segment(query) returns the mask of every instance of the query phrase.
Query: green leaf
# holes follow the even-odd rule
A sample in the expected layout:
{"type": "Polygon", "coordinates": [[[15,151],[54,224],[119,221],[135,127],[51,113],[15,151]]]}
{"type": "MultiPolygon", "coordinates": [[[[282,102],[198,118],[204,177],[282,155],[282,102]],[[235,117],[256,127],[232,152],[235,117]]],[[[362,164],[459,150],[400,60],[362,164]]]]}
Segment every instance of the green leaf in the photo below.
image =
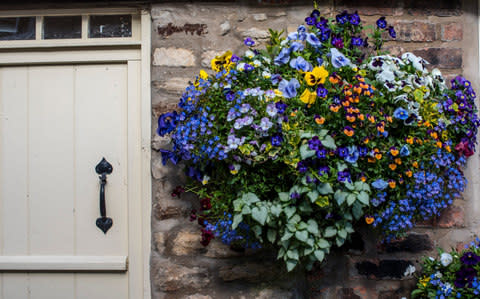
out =
{"type": "Polygon", "coordinates": [[[260,201],[260,199],[253,193],[250,192],[243,194],[242,199],[245,203],[252,204],[260,201]]]}
{"type": "Polygon", "coordinates": [[[289,193],[285,192],[280,192],[278,193],[280,201],[285,202],[286,202],[290,201],[290,197],[289,193]]]}
{"type": "Polygon", "coordinates": [[[323,261],[324,257],[325,257],[325,255],[324,251],[320,250],[316,250],[314,253],[315,257],[319,262],[323,261]]]}
{"type": "Polygon", "coordinates": [[[274,243],[276,238],[276,234],[277,234],[276,230],[272,229],[268,229],[267,234],[267,238],[270,243],[274,243]]]}
{"type": "Polygon", "coordinates": [[[278,203],[277,205],[273,205],[270,207],[270,211],[273,216],[277,217],[281,214],[282,210],[281,206],[278,203]]]}
{"type": "Polygon", "coordinates": [[[349,167],[344,163],[337,162],[337,170],[340,172],[346,169],[347,168],[349,167]]]}
{"type": "Polygon", "coordinates": [[[331,183],[322,183],[324,184],[320,184],[317,188],[318,191],[323,195],[329,194],[333,193],[333,190],[330,184],[331,183]]]}
{"type": "Polygon", "coordinates": [[[345,184],[346,188],[350,190],[350,191],[354,191],[355,190],[355,186],[352,184],[348,182],[343,183],[345,184]]]}
{"type": "Polygon", "coordinates": [[[356,195],[352,193],[348,194],[347,198],[347,202],[348,206],[350,206],[354,203],[356,199],[356,195]]]}
{"type": "Polygon", "coordinates": [[[284,212],[287,217],[287,219],[291,218],[295,213],[296,212],[296,208],[294,206],[291,206],[284,208],[284,212]]]}
{"type": "Polygon", "coordinates": [[[309,219],[307,222],[307,228],[308,232],[309,232],[315,235],[318,235],[319,233],[318,225],[316,221],[312,219],[309,219]]]}
{"type": "Polygon", "coordinates": [[[286,261],[287,271],[289,272],[293,270],[296,266],[298,262],[295,260],[290,260],[290,259],[286,261]]]}
{"type": "Polygon", "coordinates": [[[328,131],[329,130],[323,129],[319,131],[318,134],[317,134],[319,138],[322,138],[327,135],[328,131]]]}
{"type": "Polygon", "coordinates": [[[338,236],[342,237],[340,238],[346,239],[347,235],[347,231],[345,229],[341,229],[339,230],[338,231],[338,236]]]}
{"type": "Polygon", "coordinates": [[[250,207],[245,205],[245,207],[244,205],[241,211],[241,214],[244,215],[251,214],[251,209],[250,207]]]}
{"type": "Polygon", "coordinates": [[[311,157],[315,155],[315,151],[314,150],[310,150],[308,144],[302,144],[304,145],[300,146],[300,151],[301,159],[303,160],[311,157]]]}
{"type": "Polygon", "coordinates": [[[329,135],[326,135],[321,141],[323,146],[327,148],[335,150],[338,147],[336,147],[334,139],[329,135]]]}
{"type": "Polygon", "coordinates": [[[334,226],[330,226],[326,228],[324,232],[324,236],[328,238],[328,237],[332,237],[336,235],[337,231],[338,230],[333,227],[334,226]]]}
{"type": "Polygon", "coordinates": [[[268,211],[267,211],[266,207],[262,206],[263,207],[254,207],[251,214],[253,219],[255,220],[262,225],[264,225],[268,215],[268,211]]]}
{"type": "Polygon", "coordinates": [[[301,139],[309,139],[313,137],[314,135],[315,137],[315,133],[314,133],[310,131],[305,131],[301,133],[300,136],[301,139]]]}
{"type": "Polygon", "coordinates": [[[347,193],[340,190],[337,190],[334,195],[334,197],[337,202],[337,203],[339,206],[343,204],[346,198],[347,194],[347,193]]]}
{"type": "Polygon", "coordinates": [[[252,227],[252,230],[255,234],[257,238],[261,238],[260,237],[262,233],[262,227],[258,226],[260,225],[256,225],[252,227]]]}
{"type": "Polygon", "coordinates": [[[297,214],[296,213],[293,217],[292,216],[290,220],[289,218],[289,222],[292,223],[296,224],[300,222],[301,221],[301,217],[297,214]]]}
{"type": "Polygon", "coordinates": [[[321,238],[317,243],[318,247],[322,248],[322,249],[330,247],[330,243],[325,239],[321,238]]]}
{"type": "Polygon", "coordinates": [[[356,220],[360,219],[363,215],[363,212],[361,204],[357,203],[356,202],[353,206],[352,211],[353,215],[356,220]]]}
{"type": "Polygon", "coordinates": [[[277,255],[277,259],[279,259],[283,257],[285,255],[286,251],[283,247],[280,247],[280,248],[277,255]]]}
{"type": "Polygon", "coordinates": [[[357,199],[362,203],[365,205],[369,205],[369,196],[365,191],[361,191],[357,196],[357,199]]]}
{"type": "Polygon", "coordinates": [[[336,239],[336,243],[337,247],[341,247],[344,243],[345,241],[346,240],[338,237],[336,239]]]}
{"type": "Polygon", "coordinates": [[[314,253],[314,249],[312,248],[305,248],[303,254],[303,256],[307,256],[311,254],[313,251],[314,253]]]}
{"type": "Polygon", "coordinates": [[[417,290],[413,290],[411,294],[412,299],[414,299],[422,295],[423,294],[423,290],[419,289],[415,289],[417,290]]]}
{"type": "Polygon", "coordinates": [[[307,197],[309,198],[312,203],[314,203],[317,199],[319,195],[319,193],[315,190],[313,190],[307,193],[307,197]]]}
{"type": "Polygon", "coordinates": [[[299,210],[302,212],[307,213],[314,211],[313,210],[310,205],[308,201],[302,201],[299,206],[299,210]]]}
{"type": "Polygon", "coordinates": [[[308,232],[305,230],[301,230],[303,231],[297,231],[295,232],[295,236],[298,240],[306,243],[306,242],[308,238],[308,232]]]}
{"type": "Polygon", "coordinates": [[[286,233],[282,236],[281,240],[282,242],[285,241],[289,240],[293,235],[293,233],[289,232],[284,232],[286,233]]]}
{"type": "Polygon", "coordinates": [[[244,202],[242,199],[237,199],[233,201],[234,211],[236,212],[240,212],[245,203],[244,202]]]}
{"type": "Polygon", "coordinates": [[[364,183],[363,187],[363,191],[365,191],[369,193],[371,192],[371,190],[369,185],[370,184],[364,183]]]}
{"type": "Polygon", "coordinates": [[[233,218],[232,226],[232,230],[233,229],[237,228],[240,223],[241,221],[242,223],[243,218],[242,214],[235,214],[233,218]]]}
{"type": "Polygon", "coordinates": [[[363,190],[363,184],[365,184],[361,181],[356,181],[354,184],[355,190],[359,191],[363,190]]]}
{"type": "Polygon", "coordinates": [[[299,260],[299,256],[298,251],[297,249],[292,249],[294,250],[288,250],[287,253],[287,257],[288,257],[295,260],[299,260]]]}

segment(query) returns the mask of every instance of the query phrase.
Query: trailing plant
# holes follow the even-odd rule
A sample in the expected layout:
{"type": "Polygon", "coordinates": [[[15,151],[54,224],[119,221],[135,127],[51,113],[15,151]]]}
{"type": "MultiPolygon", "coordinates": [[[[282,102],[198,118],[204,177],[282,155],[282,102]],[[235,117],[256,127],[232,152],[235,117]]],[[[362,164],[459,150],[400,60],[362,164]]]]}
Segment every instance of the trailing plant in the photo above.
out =
{"type": "Polygon", "coordinates": [[[450,89],[438,69],[427,70],[427,61],[408,52],[395,58],[382,50],[382,35],[388,34],[394,39],[395,31],[382,16],[367,34],[357,13],[342,12],[333,19],[326,19],[315,9],[306,19],[306,23],[286,36],[271,30],[270,42],[265,49],[257,48],[253,39],[247,38],[244,42],[248,48],[242,56],[227,52],[211,61],[212,73],[202,71],[186,89],[178,104],[178,110],[160,115],[158,123],[158,134],[171,136],[172,149],[161,149],[163,164],[169,161],[184,168],[189,178],[186,190],[198,194],[201,202],[201,209],[190,216],[202,225],[202,243],[207,244],[215,236],[226,243],[246,247],[272,246],[278,250],[278,258],[284,260],[289,271],[301,264],[310,268],[315,261],[322,261],[331,249],[342,246],[362,221],[381,232],[386,242],[399,236],[417,223],[437,215],[461,195],[466,183],[462,170],[468,156],[473,154],[479,120],[474,102],[475,94],[469,81],[462,77],[453,78],[450,89]]]}

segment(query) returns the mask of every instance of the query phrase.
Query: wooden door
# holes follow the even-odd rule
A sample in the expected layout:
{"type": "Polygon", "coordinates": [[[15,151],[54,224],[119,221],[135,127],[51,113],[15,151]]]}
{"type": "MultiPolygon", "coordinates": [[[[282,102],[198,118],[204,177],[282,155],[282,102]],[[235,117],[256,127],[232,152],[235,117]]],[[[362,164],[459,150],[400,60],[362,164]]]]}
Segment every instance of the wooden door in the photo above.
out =
{"type": "Polygon", "coordinates": [[[132,173],[134,149],[139,148],[139,140],[132,137],[128,119],[138,120],[128,108],[136,101],[137,84],[139,68],[135,63],[106,64],[32,65],[0,67],[0,299],[79,298],[135,298],[128,295],[132,280],[128,267],[128,260],[143,263],[129,252],[129,201],[140,200],[132,196],[139,187],[130,183],[137,181],[128,176],[132,173]],[[113,226],[105,234],[96,225],[96,220],[99,216],[99,178],[94,166],[104,157],[113,165],[113,172],[107,176],[106,195],[106,214],[113,219],[113,226]]]}

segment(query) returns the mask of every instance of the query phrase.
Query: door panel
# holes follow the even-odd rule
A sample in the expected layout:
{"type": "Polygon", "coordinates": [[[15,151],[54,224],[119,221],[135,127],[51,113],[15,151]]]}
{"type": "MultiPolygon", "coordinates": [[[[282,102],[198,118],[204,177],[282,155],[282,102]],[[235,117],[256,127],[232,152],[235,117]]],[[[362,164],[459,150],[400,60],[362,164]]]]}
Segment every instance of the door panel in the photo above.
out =
{"type": "MultiPolygon", "coordinates": [[[[127,169],[128,154],[127,139],[127,64],[25,66],[0,68],[0,255],[4,258],[11,256],[77,256],[89,261],[89,256],[128,256],[127,169]],[[99,216],[99,180],[94,168],[104,156],[113,166],[113,173],[107,177],[106,194],[107,216],[113,219],[113,227],[105,234],[96,227],[95,221],[99,216]]],[[[128,298],[128,273],[30,273],[1,273],[0,298],[106,298],[105,294],[117,293],[114,298],[128,298]]]]}

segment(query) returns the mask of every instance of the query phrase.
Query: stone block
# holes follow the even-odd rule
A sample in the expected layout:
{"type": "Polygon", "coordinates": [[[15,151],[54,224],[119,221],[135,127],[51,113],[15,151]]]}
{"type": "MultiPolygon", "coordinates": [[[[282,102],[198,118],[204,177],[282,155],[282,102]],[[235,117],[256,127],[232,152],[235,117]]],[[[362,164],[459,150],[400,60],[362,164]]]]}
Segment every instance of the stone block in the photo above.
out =
{"type": "Polygon", "coordinates": [[[253,28],[245,29],[241,34],[242,36],[246,38],[246,37],[250,37],[253,39],[266,39],[269,37],[269,33],[268,30],[251,27],[253,28]]]}
{"type": "Polygon", "coordinates": [[[344,10],[353,11],[357,10],[359,14],[367,16],[377,15],[382,16],[387,16],[396,15],[399,4],[399,1],[393,0],[364,0],[360,2],[353,0],[336,0],[335,5],[337,8],[337,12],[340,12],[344,10]]]}
{"type": "Polygon", "coordinates": [[[445,228],[461,227],[465,227],[465,217],[464,208],[460,206],[450,206],[442,212],[436,223],[438,227],[445,228]]]}
{"type": "Polygon", "coordinates": [[[261,21],[259,22],[267,20],[267,15],[264,13],[261,13],[257,14],[253,14],[252,16],[255,21],[261,21]]]}
{"type": "Polygon", "coordinates": [[[208,270],[197,267],[190,268],[174,263],[167,259],[153,261],[151,268],[153,280],[153,286],[161,291],[167,292],[171,292],[180,290],[185,291],[198,289],[206,287],[210,282],[208,270]]]}
{"type": "Polygon", "coordinates": [[[204,295],[200,294],[196,293],[198,294],[189,295],[182,298],[185,299],[211,299],[213,298],[209,295],[204,295]]]}
{"type": "Polygon", "coordinates": [[[453,23],[442,24],[441,27],[441,40],[444,41],[459,41],[463,39],[463,27],[462,23],[453,22],[453,23]]]}
{"type": "Polygon", "coordinates": [[[232,250],[228,245],[223,244],[220,240],[215,239],[210,242],[208,246],[206,247],[207,251],[205,254],[206,257],[215,258],[230,258],[242,256],[244,255],[244,253],[232,250]]]}
{"type": "Polygon", "coordinates": [[[153,234],[153,239],[154,247],[159,254],[163,254],[165,250],[166,246],[166,233],[164,232],[157,232],[153,234]]]}
{"type": "Polygon", "coordinates": [[[254,282],[256,283],[264,281],[270,281],[278,279],[278,275],[282,270],[281,266],[284,266],[279,263],[266,263],[250,261],[241,264],[222,266],[219,270],[219,274],[220,278],[224,281],[234,281],[241,280],[249,282],[254,282]]]}
{"type": "Polygon", "coordinates": [[[414,16],[431,15],[446,17],[449,16],[457,16],[462,14],[461,5],[462,7],[462,0],[436,0],[434,6],[431,0],[405,0],[404,7],[407,13],[414,16]]]}
{"type": "Polygon", "coordinates": [[[413,263],[411,261],[396,259],[386,259],[384,260],[376,261],[366,260],[362,261],[354,262],[354,266],[357,274],[364,278],[373,279],[383,279],[387,278],[392,279],[403,279],[405,271],[409,266],[413,266],[413,263]]]}
{"type": "Polygon", "coordinates": [[[435,25],[431,23],[425,22],[413,21],[396,21],[393,25],[396,31],[397,35],[395,40],[399,41],[414,42],[428,42],[436,40],[436,34],[435,25]]]}
{"type": "Polygon", "coordinates": [[[195,57],[192,51],[186,49],[170,47],[168,48],[155,48],[153,55],[153,65],[156,66],[179,67],[188,67],[195,66],[195,57]]]}
{"type": "Polygon", "coordinates": [[[199,254],[207,250],[205,248],[200,242],[201,240],[201,235],[200,230],[195,230],[195,228],[184,230],[185,231],[180,231],[174,236],[172,241],[168,244],[169,251],[174,255],[180,256],[191,255],[199,254]]]}
{"type": "Polygon", "coordinates": [[[462,49],[458,48],[422,48],[424,49],[419,49],[412,51],[414,55],[420,56],[426,60],[431,64],[431,67],[443,68],[448,69],[454,69],[462,67],[462,49]]]}

